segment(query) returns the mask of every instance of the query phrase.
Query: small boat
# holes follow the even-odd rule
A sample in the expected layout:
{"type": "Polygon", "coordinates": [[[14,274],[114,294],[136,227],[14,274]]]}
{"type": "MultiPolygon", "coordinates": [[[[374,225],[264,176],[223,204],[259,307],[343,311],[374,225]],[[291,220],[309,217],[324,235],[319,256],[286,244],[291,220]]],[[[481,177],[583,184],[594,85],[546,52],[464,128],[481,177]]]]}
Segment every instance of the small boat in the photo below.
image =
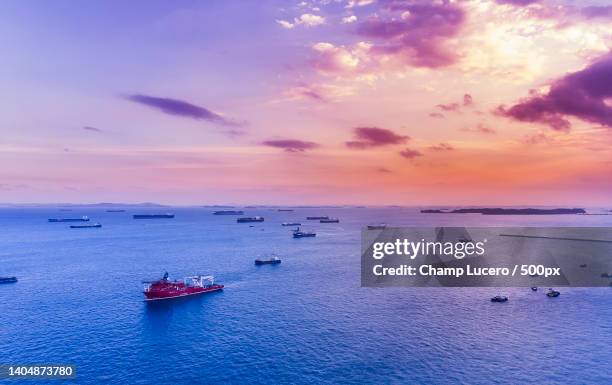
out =
{"type": "Polygon", "coordinates": [[[380,224],[376,224],[368,225],[367,228],[369,230],[384,230],[387,226],[386,224],[382,223],[380,224]]]}
{"type": "Polygon", "coordinates": [[[329,217],[327,216],[309,216],[305,218],[308,220],[322,220],[329,219],[329,217]]]}
{"type": "Polygon", "coordinates": [[[255,265],[275,264],[279,264],[281,263],[281,259],[279,257],[275,256],[273,256],[273,257],[265,259],[259,259],[259,258],[254,261],[255,265]]]}
{"type": "Polygon", "coordinates": [[[264,217],[258,216],[254,216],[256,217],[246,217],[236,219],[237,223],[245,223],[260,222],[264,222],[264,217]]]}
{"type": "Polygon", "coordinates": [[[103,226],[99,223],[94,223],[96,224],[77,225],[70,225],[70,228],[100,228],[103,226]]]}
{"type": "Polygon", "coordinates": [[[492,298],[491,297],[491,302],[506,302],[508,301],[508,297],[504,296],[499,296],[499,295],[492,298]]]}
{"type": "Polygon", "coordinates": [[[173,218],[176,216],[173,214],[168,213],[164,214],[135,214],[133,215],[133,219],[160,219],[173,218]]]}
{"type": "Polygon", "coordinates": [[[338,218],[329,218],[327,219],[322,219],[321,218],[320,223],[338,223],[340,222],[338,218]]]}
{"type": "Polygon", "coordinates": [[[602,273],[601,276],[603,278],[612,278],[612,275],[611,275],[607,273],[602,273]]]}
{"type": "Polygon", "coordinates": [[[297,229],[293,230],[293,238],[297,238],[314,237],[316,236],[316,233],[312,232],[307,232],[301,231],[299,227],[297,229]]]}
{"type": "Polygon", "coordinates": [[[238,210],[221,210],[219,211],[215,211],[214,210],[213,215],[244,215],[244,211],[238,210]]]}
{"type": "Polygon", "coordinates": [[[161,280],[153,281],[142,281],[145,285],[144,290],[145,301],[151,301],[175,298],[218,291],[223,289],[224,285],[214,283],[214,276],[205,276],[199,275],[186,277],[181,281],[176,280],[172,281],[168,278],[168,273],[166,272],[161,280]]]}
{"type": "Polygon", "coordinates": [[[582,268],[586,268],[587,266],[587,264],[580,264],[579,266],[582,268]]]}
{"type": "Polygon", "coordinates": [[[531,287],[531,290],[535,292],[536,291],[538,291],[538,288],[536,287],[531,287]]]}
{"type": "Polygon", "coordinates": [[[286,222],[282,223],[282,226],[301,226],[301,223],[295,222],[286,222]]]}
{"type": "Polygon", "coordinates": [[[90,219],[86,216],[82,216],[84,217],[76,218],[52,218],[48,219],[48,222],[88,222],[90,219]]]}
{"type": "Polygon", "coordinates": [[[546,294],[547,296],[552,298],[557,297],[561,294],[560,293],[559,291],[556,291],[551,288],[550,288],[548,292],[546,294]]]}
{"type": "Polygon", "coordinates": [[[16,283],[18,281],[16,277],[12,276],[14,277],[0,277],[0,284],[11,283],[16,283]]]}

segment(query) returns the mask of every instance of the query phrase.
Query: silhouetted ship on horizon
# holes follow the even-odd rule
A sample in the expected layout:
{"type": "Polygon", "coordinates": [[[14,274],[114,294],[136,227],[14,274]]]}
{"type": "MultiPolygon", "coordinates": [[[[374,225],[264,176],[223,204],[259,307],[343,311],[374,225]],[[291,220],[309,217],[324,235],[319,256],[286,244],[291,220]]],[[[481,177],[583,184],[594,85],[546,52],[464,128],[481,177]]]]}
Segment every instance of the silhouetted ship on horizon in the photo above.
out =
{"type": "Polygon", "coordinates": [[[52,218],[48,219],[48,222],[88,222],[90,219],[86,216],[82,216],[84,217],[76,218],[52,218]]]}
{"type": "Polygon", "coordinates": [[[308,220],[325,220],[329,219],[329,216],[309,216],[305,218],[308,220]]]}
{"type": "Polygon", "coordinates": [[[165,214],[135,214],[133,215],[133,219],[160,219],[169,218],[173,218],[176,216],[173,214],[167,213],[165,214]]]}
{"type": "Polygon", "coordinates": [[[244,212],[239,210],[220,210],[219,211],[215,211],[214,210],[213,215],[244,215],[244,212]]]}
{"type": "Polygon", "coordinates": [[[257,216],[253,217],[249,217],[239,218],[237,219],[237,223],[245,223],[260,222],[264,222],[264,218],[260,216],[257,216]]]}

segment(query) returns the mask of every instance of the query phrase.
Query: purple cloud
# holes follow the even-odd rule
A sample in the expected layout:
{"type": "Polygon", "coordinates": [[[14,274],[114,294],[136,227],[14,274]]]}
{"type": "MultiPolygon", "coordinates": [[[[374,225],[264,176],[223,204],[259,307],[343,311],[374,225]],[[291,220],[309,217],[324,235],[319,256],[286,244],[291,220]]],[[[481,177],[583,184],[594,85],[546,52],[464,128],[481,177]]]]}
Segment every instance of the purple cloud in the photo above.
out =
{"type": "Polygon", "coordinates": [[[446,3],[416,3],[409,1],[384,1],[382,6],[391,11],[397,11],[401,13],[390,19],[384,19],[378,16],[372,17],[357,26],[357,33],[366,37],[380,40],[380,44],[374,45],[374,51],[387,55],[395,55],[412,66],[433,68],[447,66],[453,64],[457,61],[457,51],[446,48],[446,42],[458,35],[466,19],[464,10],[456,4],[446,3]]]}
{"type": "Polygon", "coordinates": [[[521,122],[540,123],[545,124],[558,131],[567,131],[572,127],[566,117],[571,116],[589,122],[599,124],[608,127],[612,127],[612,106],[608,101],[612,96],[612,53],[609,53],[580,71],[571,73],[553,82],[547,94],[539,94],[534,92],[528,97],[511,107],[500,106],[494,111],[498,114],[521,122]]]}
{"type": "Polygon", "coordinates": [[[442,113],[436,112],[432,112],[434,113],[429,113],[429,116],[433,118],[444,118],[444,115],[442,113]]]}
{"type": "Polygon", "coordinates": [[[612,5],[606,5],[604,6],[588,6],[581,9],[581,15],[588,19],[601,18],[612,18],[612,5]]]}
{"type": "Polygon", "coordinates": [[[287,152],[302,152],[320,147],[320,145],[314,142],[311,142],[294,139],[280,139],[278,140],[267,140],[261,143],[266,146],[278,148],[285,150],[287,152]]]}
{"type": "Polygon", "coordinates": [[[439,105],[435,106],[444,111],[455,111],[459,110],[460,106],[458,103],[450,103],[448,104],[437,104],[439,105]]]}
{"type": "Polygon", "coordinates": [[[190,118],[198,120],[205,120],[214,123],[229,126],[237,126],[240,124],[228,120],[222,116],[211,111],[203,107],[198,106],[182,100],[157,97],[139,94],[135,94],[133,95],[128,95],[126,99],[158,110],[167,114],[172,115],[190,118]]]}
{"type": "Polygon", "coordinates": [[[409,159],[415,159],[415,158],[423,156],[424,155],[420,152],[416,150],[412,150],[412,149],[407,148],[398,153],[403,157],[409,159]]]}
{"type": "Polygon", "coordinates": [[[465,106],[469,106],[473,105],[473,97],[469,94],[465,93],[463,97],[463,105],[465,106]]]}
{"type": "Polygon", "coordinates": [[[443,152],[446,151],[453,151],[455,148],[449,144],[447,143],[439,143],[438,145],[434,145],[429,147],[430,150],[435,151],[443,152]]]}
{"type": "Polygon", "coordinates": [[[397,134],[390,130],[376,127],[358,127],[354,129],[354,135],[356,140],[345,142],[346,146],[357,149],[363,149],[404,143],[411,138],[408,136],[402,136],[397,134]]]}
{"type": "Polygon", "coordinates": [[[87,131],[96,132],[102,132],[102,130],[98,128],[90,126],[83,126],[82,129],[87,131]]]}
{"type": "Polygon", "coordinates": [[[392,173],[392,171],[384,167],[378,167],[376,170],[377,172],[382,173],[392,173]]]}

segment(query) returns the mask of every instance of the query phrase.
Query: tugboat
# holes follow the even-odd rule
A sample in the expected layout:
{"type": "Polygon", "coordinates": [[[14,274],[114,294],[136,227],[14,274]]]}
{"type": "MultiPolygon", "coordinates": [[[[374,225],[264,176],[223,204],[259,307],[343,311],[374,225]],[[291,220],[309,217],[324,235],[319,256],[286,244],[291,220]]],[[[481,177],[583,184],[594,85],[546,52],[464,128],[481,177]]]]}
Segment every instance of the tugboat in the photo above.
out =
{"type": "Polygon", "coordinates": [[[301,231],[299,227],[297,229],[293,230],[293,238],[316,237],[316,233],[312,232],[305,232],[301,231]]]}
{"type": "Polygon", "coordinates": [[[367,227],[368,230],[384,230],[387,226],[386,224],[382,223],[381,224],[377,224],[369,225],[367,227]]]}
{"type": "Polygon", "coordinates": [[[286,222],[282,223],[282,226],[301,226],[301,223],[295,222],[286,222]]]}
{"type": "Polygon", "coordinates": [[[554,297],[558,297],[560,294],[560,292],[558,291],[556,291],[551,288],[548,289],[550,290],[546,293],[547,297],[554,298],[554,297]]]}
{"type": "Polygon", "coordinates": [[[338,218],[329,218],[327,219],[322,219],[321,218],[320,223],[338,223],[340,222],[338,218]]]}
{"type": "Polygon", "coordinates": [[[237,223],[245,223],[260,222],[264,222],[264,217],[258,216],[254,216],[256,217],[247,217],[239,218],[237,219],[237,223]]]}
{"type": "Polygon", "coordinates": [[[48,219],[48,222],[88,222],[90,219],[86,216],[84,216],[80,218],[52,218],[48,219]]]}
{"type": "Polygon", "coordinates": [[[273,256],[273,257],[265,259],[259,259],[259,258],[254,261],[255,265],[275,264],[279,264],[281,263],[281,259],[277,256],[273,256]]]}
{"type": "Polygon", "coordinates": [[[175,217],[175,215],[173,214],[168,213],[164,214],[137,214],[133,215],[133,219],[166,219],[166,218],[170,219],[175,217]]]}
{"type": "Polygon", "coordinates": [[[151,301],[175,298],[205,293],[222,290],[224,285],[214,283],[214,276],[205,276],[199,275],[186,277],[181,281],[174,280],[174,281],[169,280],[167,271],[161,280],[153,281],[143,281],[144,285],[144,291],[145,301],[151,301]]]}
{"type": "Polygon", "coordinates": [[[492,298],[491,297],[491,302],[499,302],[501,303],[506,302],[508,301],[508,297],[504,296],[499,296],[499,295],[492,298]]]}
{"type": "Polygon", "coordinates": [[[0,284],[11,283],[16,283],[18,281],[16,277],[12,276],[14,277],[0,277],[0,284]]]}
{"type": "Polygon", "coordinates": [[[70,225],[70,228],[100,228],[103,226],[99,223],[93,223],[95,224],[77,225],[70,225]]]}

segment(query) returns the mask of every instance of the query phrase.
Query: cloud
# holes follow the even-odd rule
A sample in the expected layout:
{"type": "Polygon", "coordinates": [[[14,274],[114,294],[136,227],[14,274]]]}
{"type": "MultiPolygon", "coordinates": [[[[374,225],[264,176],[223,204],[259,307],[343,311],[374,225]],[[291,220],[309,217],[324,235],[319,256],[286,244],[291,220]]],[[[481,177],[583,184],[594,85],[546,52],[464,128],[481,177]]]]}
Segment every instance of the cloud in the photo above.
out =
{"type": "Polygon", "coordinates": [[[479,123],[476,127],[470,128],[465,128],[461,131],[470,132],[484,134],[496,134],[496,130],[487,126],[486,126],[481,123],[480,125],[479,123]]]}
{"type": "Polygon", "coordinates": [[[321,71],[330,72],[348,72],[356,70],[362,58],[364,58],[364,54],[368,51],[369,47],[366,43],[357,44],[356,49],[349,49],[342,46],[336,46],[327,42],[320,42],[313,45],[312,48],[315,52],[317,56],[312,61],[313,66],[321,71]]]}
{"type": "Polygon", "coordinates": [[[304,13],[298,17],[295,17],[292,22],[285,20],[276,20],[277,24],[284,28],[288,29],[292,29],[297,26],[302,25],[308,27],[313,27],[321,25],[325,23],[325,18],[321,16],[308,13],[304,13]]]}
{"type": "Polygon", "coordinates": [[[342,22],[343,24],[347,24],[352,23],[357,21],[357,17],[355,15],[351,15],[342,18],[342,22]]]}
{"type": "Polygon", "coordinates": [[[302,152],[320,147],[318,143],[293,139],[279,139],[277,140],[267,140],[261,143],[266,146],[278,148],[285,150],[287,152],[302,152]]]}
{"type": "Polygon", "coordinates": [[[473,106],[474,103],[472,95],[465,93],[461,102],[462,103],[456,102],[444,104],[438,104],[436,107],[443,111],[450,112],[455,112],[459,111],[462,107],[469,107],[473,106]]]}
{"type": "Polygon", "coordinates": [[[443,118],[445,117],[442,113],[436,112],[432,112],[434,113],[429,113],[429,116],[433,118],[443,118]]]}
{"type": "Polygon", "coordinates": [[[102,132],[102,130],[98,128],[90,126],[83,126],[82,129],[87,131],[96,132],[102,132]]]}
{"type": "Polygon", "coordinates": [[[377,172],[382,173],[392,173],[392,171],[384,167],[378,167],[376,170],[377,172]]]}
{"type": "Polygon", "coordinates": [[[473,105],[473,97],[469,94],[465,93],[463,97],[463,106],[469,106],[473,105]]]}
{"type": "Polygon", "coordinates": [[[408,136],[402,136],[397,134],[390,130],[376,127],[358,127],[354,129],[354,136],[356,140],[344,142],[347,147],[357,149],[364,149],[389,145],[401,144],[406,142],[411,138],[408,136]]]}
{"type": "Polygon", "coordinates": [[[392,56],[407,64],[418,67],[438,68],[454,64],[458,59],[457,50],[447,47],[447,42],[458,35],[466,19],[464,10],[456,4],[446,2],[440,3],[415,3],[411,1],[386,1],[383,6],[394,14],[389,19],[378,16],[371,17],[357,26],[357,33],[368,38],[375,39],[379,42],[374,45],[375,52],[383,56],[392,56]]]}
{"type": "Polygon", "coordinates": [[[458,103],[451,103],[447,104],[438,104],[436,107],[444,111],[455,111],[459,110],[460,106],[458,103]]]}
{"type": "Polygon", "coordinates": [[[572,125],[566,117],[575,117],[587,122],[599,124],[608,127],[612,127],[612,105],[609,100],[612,96],[612,53],[608,53],[582,70],[565,75],[551,84],[548,93],[542,94],[535,92],[531,92],[530,96],[520,101],[516,104],[508,108],[502,105],[496,109],[495,113],[521,122],[542,123],[557,131],[569,131],[572,125]]]}
{"type": "Polygon", "coordinates": [[[407,148],[398,153],[403,157],[409,159],[414,159],[418,157],[422,157],[423,155],[422,153],[416,150],[412,150],[412,149],[407,148]]]}
{"type": "Polygon", "coordinates": [[[237,126],[240,124],[228,120],[222,116],[207,109],[181,100],[169,98],[164,98],[138,94],[133,94],[126,97],[129,100],[158,110],[167,114],[200,120],[205,120],[213,123],[230,126],[237,126]]]}
{"type": "Polygon", "coordinates": [[[535,134],[527,135],[522,138],[521,143],[531,145],[539,144],[544,143],[551,143],[552,139],[546,135],[542,133],[539,133],[535,134]]]}
{"type": "Polygon", "coordinates": [[[365,6],[373,3],[375,1],[373,0],[349,0],[346,5],[345,8],[350,9],[350,8],[359,7],[365,6]]]}
{"type": "Polygon", "coordinates": [[[441,152],[450,151],[454,151],[455,149],[454,147],[447,143],[439,143],[438,145],[434,145],[429,147],[430,150],[435,151],[441,152]]]}
{"type": "Polygon", "coordinates": [[[526,6],[539,2],[539,0],[496,0],[497,5],[498,4],[506,5],[521,6],[526,6]]]}
{"type": "Polygon", "coordinates": [[[603,6],[588,6],[581,9],[582,16],[588,19],[603,18],[612,18],[612,5],[607,5],[603,6]]]}

